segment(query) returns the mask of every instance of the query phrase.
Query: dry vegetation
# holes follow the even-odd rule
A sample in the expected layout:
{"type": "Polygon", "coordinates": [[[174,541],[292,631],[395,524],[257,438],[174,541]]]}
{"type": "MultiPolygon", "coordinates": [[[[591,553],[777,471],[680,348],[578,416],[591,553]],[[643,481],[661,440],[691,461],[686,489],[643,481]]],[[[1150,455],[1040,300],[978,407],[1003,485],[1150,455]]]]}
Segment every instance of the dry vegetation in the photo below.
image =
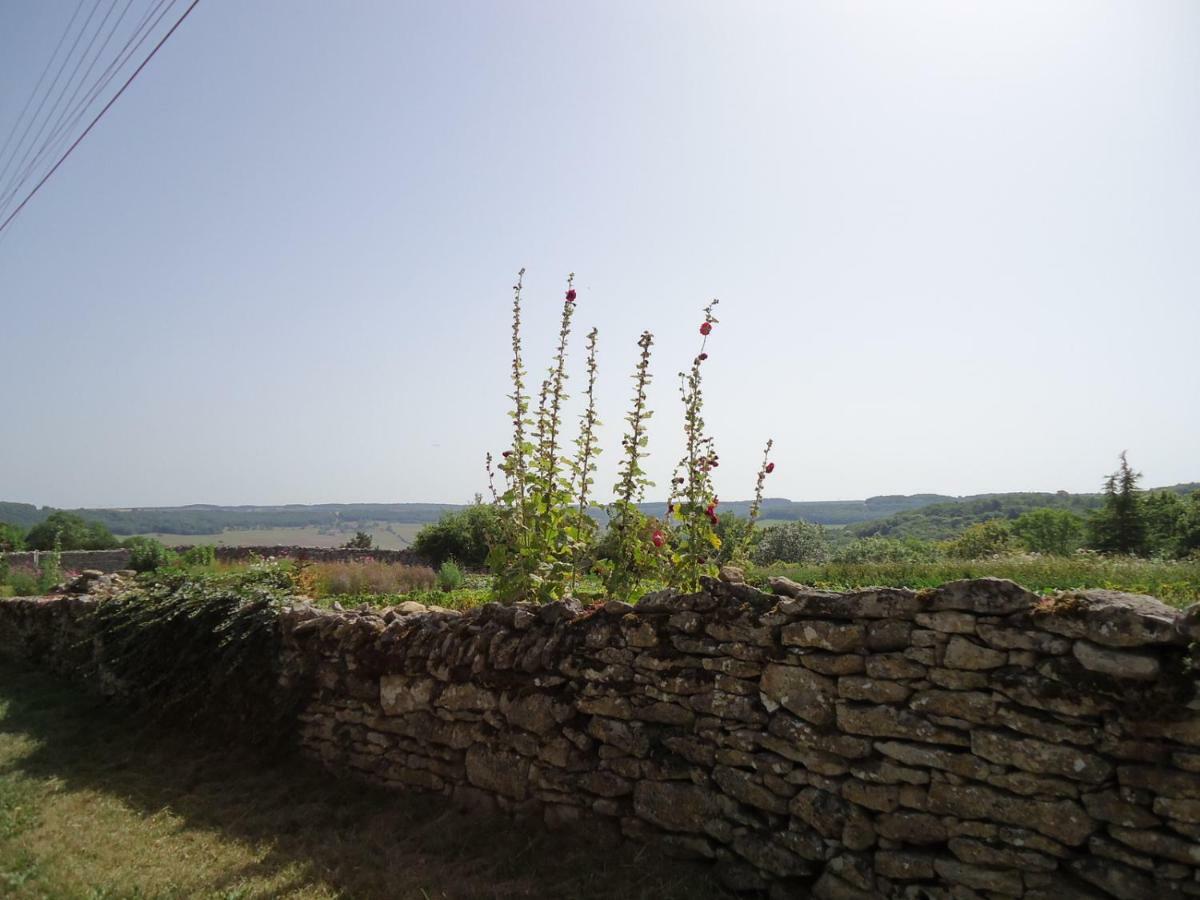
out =
{"type": "Polygon", "coordinates": [[[493,898],[546,897],[699,898],[719,896],[699,870],[619,849],[575,835],[557,835],[449,810],[443,799],[391,793],[338,780],[296,759],[269,761],[222,747],[199,747],[194,735],[147,732],[119,711],[43,675],[3,665],[0,669],[0,896],[19,898],[335,898],[493,898]]]}

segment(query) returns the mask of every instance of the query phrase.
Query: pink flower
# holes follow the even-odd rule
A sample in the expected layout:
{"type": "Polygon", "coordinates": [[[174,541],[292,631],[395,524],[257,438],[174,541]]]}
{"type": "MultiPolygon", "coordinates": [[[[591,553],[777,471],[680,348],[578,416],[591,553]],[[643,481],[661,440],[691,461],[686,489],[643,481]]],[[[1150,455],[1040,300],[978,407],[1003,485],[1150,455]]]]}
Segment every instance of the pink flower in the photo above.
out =
{"type": "Polygon", "coordinates": [[[576,298],[576,292],[573,288],[566,291],[566,302],[575,302],[576,298]]]}
{"type": "Polygon", "coordinates": [[[665,544],[666,540],[665,536],[661,530],[656,530],[653,534],[651,540],[656,548],[660,548],[665,544]]]}
{"type": "Polygon", "coordinates": [[[704,322],[700,327],[700,333],[706,336],[711,333],[712,327],[709,322],[704,322]]]}
{"type": "Polygon", "coordinates": [[[765,466],[765,473],[769,474],[773,472],[775,468],[775,462],[770,462],[765,466]]]}

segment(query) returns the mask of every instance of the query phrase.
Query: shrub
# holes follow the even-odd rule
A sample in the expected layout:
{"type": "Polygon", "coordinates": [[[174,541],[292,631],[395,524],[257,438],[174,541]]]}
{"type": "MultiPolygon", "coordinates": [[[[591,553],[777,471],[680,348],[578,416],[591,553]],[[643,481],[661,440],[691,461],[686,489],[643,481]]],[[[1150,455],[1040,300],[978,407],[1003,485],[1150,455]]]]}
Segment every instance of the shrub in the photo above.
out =
{"type": "Polygon", "coordinates": [[[762,565],[778,562],[812,564],[822,564],[828,561],[830,554],[829,544],[823,527],[799,521],[776,524],[762,530],[756,544],[753,557],[755,562],[762,565]]]}
{"type": "Polygon", "coordinates": [[[25,546],[31,550],[100,550],[117,548],[119,543],[106,526],[98,522],[90,522],[77,515],[63,511],[56,511],[45,520],[31,528],[25,539],[25,546]]]}
{"type": "Polygon", "coordinates": [[[971,525],[952,541],[946,542],[945,551],[948,556],[958,559],[980,559],[1011,553],[1015,548],[1015,542],[1012,530],[1007,521],[999,518],[971,525]]]}
{"type": "Polygon", "coordinates": [[[461,588],[465,582],[465,576],[456,563],[451,560],[447,560],[440,565],[437,574],[437,582],[439,590],[443,592],[450,592],[461,588]]]}
{"type": "Polygon", "coordinates": [[[190,547],[182,553],[181,560],[185,565],[195,567],[210,567],[214,565],[216,557],[215,548],[211,545],[198,544],[190,547]]]}
{"type": "Polygon", "coordinates": [[[18,526],[7,523],[0,522],[0,552],[15,552],[23,549],[25,537],[23,529],[18,526]]]}
{"type": "Polygon", "coordinates": [[[373,548],[373,538],[369,533],[362,531],[356,531],[355,535],[343,545],[343,549],[354,549],[369,550],[373,548]]]}
{"type": "Polygon", "coordinates": [[[15,569],[8,574],[7,581],[15,596],[32,596],[42,593],[37,575],[27,569],[15,569]]]}
{"type": "Polygon", "coordinates": [[[316,597],[398,594],[434,588],[436,580],[433,570],[427,567],[384,563],[374,559],[351,562],[323,562],[306,565],[297,577],[298,584],[302,589],[316,597]]]}
{"type": "Polygon", "coordinates": [[[131,551],[129,566],[137,572],[150,572],[171,564],[175,559],[175,553],[156,540],[151,538],[137,536],[126,539],[122,544],[131,551]]]}
{"type": "Polygon", "coordinates": [[[904,563],[933,561],[937,556],[936,550],[928,544],[912,539],[900,540],[876,536],[856,540],[835,552],[833,562],[839,564],[886,563],[904,563]]]}
{"type": "Polygon", "coordinates": [[[1081,546],[1084,535],[1084,520],[1068,510],[1048,508],[1028,511],[1019,516],[1011,525],[1012,533],[1028,551],[1043,554],[1065,556],[1072,554],[1081,546]]]}
{"type": "Polygon", "coordinates": [[[490,545],[499,528],[499,510],[493,505],[475,504],[463,510],[449,513],[436,523],[424,526],[417,534],[412,549],[436,567],[451,558],[470,568],[481,568],[486,562],[490,545]]]}

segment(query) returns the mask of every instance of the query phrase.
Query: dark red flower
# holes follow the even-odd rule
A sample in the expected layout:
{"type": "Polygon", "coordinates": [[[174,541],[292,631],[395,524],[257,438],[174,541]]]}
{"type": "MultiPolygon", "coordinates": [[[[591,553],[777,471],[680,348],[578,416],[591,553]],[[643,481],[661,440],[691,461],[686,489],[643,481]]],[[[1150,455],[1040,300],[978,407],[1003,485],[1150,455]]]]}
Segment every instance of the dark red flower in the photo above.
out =
{"type": "Polygon", "coordinates": [[[769,462],[765,468],[765,472],[769,474],[773,472],[775,467],[775,462],[769,462]]]}
{"type": "Polygon", "coordinates": [[[502,456],[506,458],[510,456],[512,452],[511,450],[507,450],[502,452],[502,456]]]}
{"type": "Polygon", "coordinates": [[[574,302],[576,299],[576,291],[573,289],[569,289],[566,293],[566,302],[574,302]]]}
{"type": "Polygon", "coordinates": [[[708,358],[708,354],[706,352],[702,352],[699,356],[698,358],[702,361],[706,360],[708,358]]]}
{"type": "Polygon", "coordinates": [[[653,534],[651,540],[655,547],[660,548],[665,544],[666,540],[665,536],[661,530],[656,530],[653,534]]]}
{"type": "Polygon", "coordinates": [[[711,332],[712,328],[711,324],[708,322],[704,322],[700,327],[700,334],[707,336],[711,332]]]}

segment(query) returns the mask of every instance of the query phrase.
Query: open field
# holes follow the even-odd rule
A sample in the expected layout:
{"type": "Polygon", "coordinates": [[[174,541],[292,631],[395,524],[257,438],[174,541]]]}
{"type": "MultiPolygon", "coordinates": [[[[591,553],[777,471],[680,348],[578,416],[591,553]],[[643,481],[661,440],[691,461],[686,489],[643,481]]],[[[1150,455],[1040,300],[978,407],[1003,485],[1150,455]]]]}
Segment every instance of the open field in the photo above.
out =
{"type": "Polygon", "coordinates": [[[265,759],[222,747],[201,747],[193,735],[146,729],[114,707],[40,673],[0,663],[0,897],[68,900],[111,898],[399,898],[403,900],[540,897],[715,898],[719,893],[693,868],[608,847],[594,836],[545,834],[537,823],[521,826],[453,811],[442,798],[397,794],[338,780],[296,759],[265,759]]]}
{"type": "Polygon", "coordinates": [[[325,526],[281,527],[229,530],[213,534],[194,534],[146,533],[142,536],[153,538],[171,547],[204,544],[235,546],[268,546],[281,545],[315,547],[338,547],[344,545],[360,529],[372,535],[375,546],[381,549],[404,549],[410,546],[418,531],[424,526],[420,523],[385,523],[375,522],[338,528],[325,526]]]}

